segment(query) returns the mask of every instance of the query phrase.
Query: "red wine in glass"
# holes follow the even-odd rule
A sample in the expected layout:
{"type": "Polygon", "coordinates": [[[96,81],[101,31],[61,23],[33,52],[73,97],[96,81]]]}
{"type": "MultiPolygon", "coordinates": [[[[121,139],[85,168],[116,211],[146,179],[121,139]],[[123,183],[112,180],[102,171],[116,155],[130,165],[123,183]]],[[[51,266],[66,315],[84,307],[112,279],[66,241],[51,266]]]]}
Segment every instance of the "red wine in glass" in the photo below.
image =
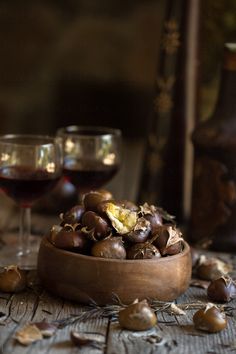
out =
{"type": "Polygon", "coordinates": [[[0,188],[11,198],[18,204],[23,207],[29,207],[38,199],[43,195],[49,191],[56,185],[60,178],[60,176],[51,175],[50,173],[45,170],[41,169],[35,169],[29,166],[8,166],[0,168],[0,188]]]}
{"type": "MultiPolygon", "coordinates": [[[[30,240],[31,210],[32,204],[38,199],[54,187],[62,174],[63,160],[62,139],[57,137],[21,134],[9,134],[0,136],[0,187],[3,192],[20,206],[19,240],[17,249],[10,244],[6,243],[4,251],[7,255],[6,260],[12,264],[17,264],[27,269],[35,268],[37,260],[37,246],[33,248],[30,240]]],[[[1,265],[5,265],[0,261],[1,265]]]]}
{"type": "Polygon", "coordinates": [[[66,180],[71,183],[79,189],[85,191],[91,189],[96,189],[101,187],[113,178],[113,177],[117,172],[119,168],[118,164],[107,165],[100,161],[96,161],[80,160],[68,159],[70,160],[65,160],[64,164],[63,173],[66,180]]]}
{"type": "Polygon", "coordinates": [[[63,139],[64,157],[64,163],[63,172],[65,180],[75,186],[79,193],[81,199],[82,199],[82,195],[92,189],[97,189],[102,187],[114,177],[120,167],[121,155],[121,149],[122,135],[120,130],[107,127],[91,126],[69,126],[67,127],[61,128],[57,131],[57,135],[63,139]]]}

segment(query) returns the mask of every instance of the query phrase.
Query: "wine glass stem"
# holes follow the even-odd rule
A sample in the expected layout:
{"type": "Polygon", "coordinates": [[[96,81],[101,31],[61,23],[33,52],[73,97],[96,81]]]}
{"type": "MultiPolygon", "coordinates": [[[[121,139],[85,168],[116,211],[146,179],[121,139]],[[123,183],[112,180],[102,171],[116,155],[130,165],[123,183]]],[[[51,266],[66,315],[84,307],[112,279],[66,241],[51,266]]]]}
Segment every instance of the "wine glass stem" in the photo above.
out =
{"type": "Polygon", "coordinates": [[[28,255],[30,251],[29,242],[31,227],[31,209],[27,207],[21,207],[20,212],[20,234],[18,256],[24,256],[28,255]]]}

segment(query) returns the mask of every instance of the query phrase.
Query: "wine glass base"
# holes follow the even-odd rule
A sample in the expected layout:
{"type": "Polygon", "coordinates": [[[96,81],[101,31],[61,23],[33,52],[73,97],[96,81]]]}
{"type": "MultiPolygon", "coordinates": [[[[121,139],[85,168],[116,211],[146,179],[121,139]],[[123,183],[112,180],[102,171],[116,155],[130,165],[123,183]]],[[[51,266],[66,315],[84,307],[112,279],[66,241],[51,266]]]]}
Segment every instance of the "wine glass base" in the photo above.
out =
{"type": "Polygon", "coordinates": [[[19,236],[18,234],[5,234],[3,238],[3,244],[0,250],[0,266],[2,267],[12,265],[18,265],[22,269],[28,270],[37,268],[37,261],[38,251],[41,239],[39,236],[30,236],[30,251],[24,255],[19,251],[17,252],[19,236]]]}

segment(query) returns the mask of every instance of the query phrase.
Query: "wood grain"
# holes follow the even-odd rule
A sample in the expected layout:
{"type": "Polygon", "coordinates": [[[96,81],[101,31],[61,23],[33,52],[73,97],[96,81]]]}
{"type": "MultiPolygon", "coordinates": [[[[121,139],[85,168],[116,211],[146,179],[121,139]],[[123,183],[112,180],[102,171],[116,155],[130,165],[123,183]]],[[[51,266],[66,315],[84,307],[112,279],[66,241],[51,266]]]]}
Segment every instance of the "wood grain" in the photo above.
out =
{"type": "Polygon", "coordinates": [[[62,250],[55,247],[44,237],[41,243],[38,260],[38,273],[41,280],[46,289],[57,295],[83,303],[91,303],[92,300],[101,305],[114,303],[114,294],[118,296],[122,303],[128,304],[132,302],[137,298],[141,300],[146,298],[155,299],[166,301],[171,301],[175,299],[187,289],[191,275],[191,259],[189,246],[185,242],[183,251],[177,255],[155,259],[141,260],[124,260],[108,259],[82,255],[62,250]]]}

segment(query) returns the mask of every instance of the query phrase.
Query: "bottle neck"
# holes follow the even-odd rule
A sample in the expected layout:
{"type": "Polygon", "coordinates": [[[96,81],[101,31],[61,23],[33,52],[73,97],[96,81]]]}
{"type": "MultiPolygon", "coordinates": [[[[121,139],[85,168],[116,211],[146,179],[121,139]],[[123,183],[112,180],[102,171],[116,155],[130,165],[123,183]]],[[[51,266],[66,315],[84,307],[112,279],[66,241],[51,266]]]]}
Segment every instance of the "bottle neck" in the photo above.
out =
{"type": "Polygon", "coordinates": [[[215,114],[216,118],[220,120],[231,119],[236,118],[236,70],[230,70],[226,68],[223,68],[222,73],[220,86],[217,103],[216,105],[215,114]]]}

